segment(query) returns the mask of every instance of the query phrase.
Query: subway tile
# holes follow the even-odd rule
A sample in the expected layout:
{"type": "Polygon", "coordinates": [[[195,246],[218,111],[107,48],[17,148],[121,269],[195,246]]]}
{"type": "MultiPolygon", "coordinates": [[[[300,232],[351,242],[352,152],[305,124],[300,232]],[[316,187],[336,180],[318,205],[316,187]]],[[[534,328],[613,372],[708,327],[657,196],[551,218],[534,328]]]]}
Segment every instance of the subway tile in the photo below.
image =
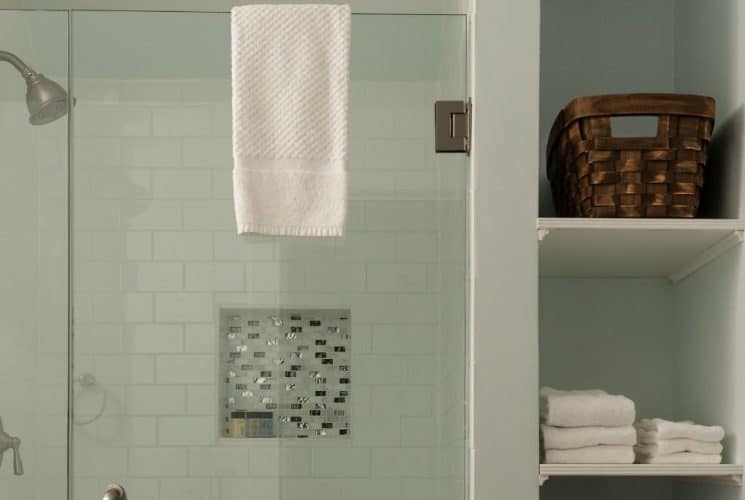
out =
{"type": "Polygon", "coordinates": [[[110,137],[135,136],[148,136],[151,132],[151,111],[147,107],[95,104],[80,102],[76,107],[77,117],[75,124],[75,133],[80,136],[95,137],[106,136],[110,137]]]}
{"type": "Polygon", "coordinates": [[[394,261],[396,258],[396,233],[374,232],[375,233],[357,232],[347,232],[347,234],[338,240],[335,249],[335,255],[337,259],[345,261],[355,261],[359,262],[374,261],[394,261]]]}
{"type": "Polygon", "coordinates": [[[143,104],[158,104],[182,101],[182,93],[177,81],[167,80],[138,80],[122,79],[117,81],[119,89],[119,101],[124,102],[143,104]]]}
{"type": "MultiPolygon", "coordinates": [[[[129,354],[131,355],[95,356],[95,373],[98,384],[105,385],[152,384],[155,380],[154,358],[151,356],[129,354]]],[[[125,338],[125,345],[127,341],[125,338]]]]}
{"type": "Polygon", "coordinates": [[[160,293],[155,296],[156,310],[156,318],[158,322],[212,322],[213,308],[211,297],[208,293],[160,293]]]}
{"type": "Polygon", "coordinates": [[[315,290],[323,292],[336,292],[357,291],[364,290],[365,286],[365,270],[364,265],[356,263],[327,262],[320,262],[310,264],[306,266],[306,287],[310,290],[315,290]]]}
{"type": "Polygon", "coordinates": [[[370,169],[355,169],[348,172],[348,187],[349,199],[354,200],[392,200],[396,199],[397,191],[397,176],[395,171],[385,171],[370,169]]]}
{"type": "Polygon", "coordinates": [[[170,169],[166,170],[152,170],[152,189],[153,197],[164,199],[179,199],[208,198],[211,194],[211,176],[209,170],[193,169],[170,169]]]}
{"type": "Polygon", "coordinates": [[[428,201],[367,201],[366,206],[366,226],[369,230],[396,231],[434,231],[438,229],[437,203],[428,201]]]}
{"type": "Polygon", "coordinates": [[[431,294],[400,294],[398,297],[398,303],[393,314],[400,323],[418,323],[435,324],[438,320],[438,306],[437,295],[431,294]]]}
{"type": "Polygon", "coordinates": [[[121,163],[127,167],[162,168],[176,168],[181,166],[182,162],[182,140],[174,138],[166,138],[146,137],[144,138],[133,138],[123,139],[121,146],[121,163]]]}
{"type": "Polygon", "coordinates": [[[77,324],[74,328],[76,354],[118,353],[122,352],[122,327],[118,324],[77,324]]]}
{"type": "Polygon", "coordinates": [[[427,284],[427,270],[425,265],[412,263],[408,264],[399,264],[395,263],[377,264],[371,263],[367,265],[367,289],[374,292],[407,292],[422,291],[426,290],[427,284]]]}
{"type": "Polygon", "coordinates": [[[178,478],[171,479],[160,479],[160,497],[149,497],[153,500],[213,500],[213,489],[216,485],[214,480],[210,479],[178,478]]]}
{"type": "Polygon", "coordinates": [[[433,453],[435,448],[372,448],[372,464],[371,471],[373,476],[382,477],[431,477],[434,469],[433,453]]]}
{"type": "Polygon", "coordinates": [[[148,200],[140,200],[135,203],[135,209],[126,211],[123,217],[123,226],[128,229],[139,230],[159,230],[180,229],[182,224],[182,216],[181,205],[176,201],[148,200]]]}
{"type": "Polygon", "coordinates": [[[217,435],[217,429],[214,417],[210,416],[179,416],[177,417],[158,417],[158,443],[163,446],[193,446],[210,445],[215,442],[217,435]]]}
{"type": "Polygon", "coordinates": [[[313,449],[312,454],[312,472],[314,477],[367,477],[370,473],[370,467],[371,463],[370,452],[369,448],[324,448],[313,449]]]}
{"type": "Polygon", "coordinates": [[[286,448],[278,446],[249,447],[249,453],[250,475],[255,476],[287,477],[310,476],[312,459],[311,449],[299,447],[286,448]]]}
{"type": "Polygon", "coordinates": [[[125,346],[128,352],[139,353],[174,353],[183,352],[184,346],[184,341],[183,326],[174,324],[139,324],[135,325],[128,325],[125,340],[125,346]]]}
{"type": "Polygon", "coordinates": [[[437,435],[435,421],[434,417],[403,417],[401,420],[401,444],[404,446],[418,447],[425,446],[433,447],[437,446],[436,435],[437,435]]]}
{"type": "Polygon", "coordinates": [[[121,268],[118,263],[108,262],[80,262],[76,267],[76,285],[80,290],[91,291],[116,291],[121,289],[121,268]]]}
{"type": "Polygon", "coordinates": [[[436,361],[433,356],[410,356],[406,358],[405,369],[405,374],[404,379],[406,384],[430,384],[434,381],[437,374],[436,361]]]}
{"type": "Polygon", "coordinates": [[[223,479],[221,483],[222,495],[220,500],[245,500],[247,496],[247,492],[250,492],[250,497],[264,499],[277,499],[281,498],[284,500],[284,491],[280,497],[280,484],[277,479],[265,478],[231,478],[229,479],[223,479]]]}
{"type": "Polygon", "coordinates": [[[235,230],[236,226],[234,207],[232,199],[222,200],[214,200],[184,201],[183,207],[184,213],[184,228],[189,229],[218,230],[235,230]]]}
{"type": "Polygon", "coordinates": [[[403,381],[404,370],[403,365],[406,360],[402,357],[392,356],[364,355],[356,355],[353,350],[353,375],[355,383],[365,384],[366,385],[373,384],[377,385],[398,384],[403,381]]]}
{"type": "Polygon", "coordinates": [[[178,386],[163,386],[144,385],[140,386],[130,386],[126,388],[126,410],[129,415],[182,415],[185,411],[185,388],[178,386]]]}
{"type": "Polygon", "coordinates": [[[421,325],[374,325],[372,338],[373,342],[373,353],[378,354],[431,354],[435,352],[436,333],[435,326],[421,325]]]}
{"type": "Polygon", "coordinates": [[[127,265],[127,283],[128,289],[143,291],[179,291],[183,289],[184,278],[183,277],[183,267],[181,263],[151,262],[141,262],[127,265]]]}
{"type": "MultiPolygon", "coordinates": [[[[402,489],[401,480],[393,478],[387,478],[383,479],[375,478],[355,478],[351,479],[341,479],[337,482],[342,499],[367,500],[413,500],[413,498],[402,496],[402,489]]],[[[422,498],[421,500],[433,500],[434,496],[427,499],[422,498]]]]}
{"type": "Polygon", "coordinates": [[[427,160],[425,141],[413,139],[398,140],[394,139],[366,139],[367,168],[374,168],[398,171],[417,169],[433,169],[432,163],[427,160]]]}
{"type": "Polygon", "coordinates": [[[219,260],[260,261],[272,260],[275,258],[276,246],[275,241],[269,238],[247,235],[238,235],[234,232],[214,232],[214,246],[215,258],[219,260]]]}
{"type": "Polygon", "coordinates": [[[208,260],[212,258],[213,250],[212,237],[211,233],[205,232],[156,232],[154,235],[154,258],[161,260],[208,260]]]}
{"type": "Polygon", "coordinates": [[[237,263],[189,263],[185,265],[186,289],[194,291],[236,291],[244,289],[244,265],[237,263]]]}
{"type": "Polygon", "coordinates": [[[216,352],[216,346],[217,342],[215,328],[214,324],[191,324],[185,326],[185,350],[189,353],[212,353],[216,352]]]}
{"type": "Polygon", "coordinates": [[[189,471],[190,476],[197,477],[235,477],[246,476],[249,470],[248,449],[231,447],[229,448],[207,447],[199,448],[195,447],[189,449],[190,468],[189,471]]]}
{"type": "Polygon", "coordinates": [[[152,294],[146,293],[128,293],[124,295],[124,319],[128,322],[151,322],[153,319],[153,301],[152,294]]]}
{"type": "Polygon", "coordinates": [[[400,417],[396,416],[362,416],[355,415],[353,422],[352,434],[352,439],[355,446],[366,447],[395,446],[399,446],[402,438],[401,423],[400,417]]]}
{"type": "Polygon", "coordinates": [[[281,496],[282,500],[316,500],[320,499],[329,500],[343,500],[339,487],[339,479],[317,478],[286,478],[282,477],[277,482],[281,490],[281,496]]]}
{"type": "Polygon", "coordinates": [[[233,184],[232,171],[228,169],[212,169],[212,199],[222,199],[229,200],[232,204],[233,196],[233,184]]]}
{"type": "Polygon", "coordinates": [[[254,262],[246,265],[246,289],[252,291],[274,291],[301,290],[305,289],[305,275],[306,273],[305,266],[301,264],[282,262],[254,262]]]}
{"type": "Polygon", "coordinates": [[[232,154],[232,142],[230,138],[216,138],[188,137],[183,139],[183,165],[186,167],[204,167],[220,169],[232,170],[233,161],[232,154]]]}
{"type": "Polygon", "coordinates": [[[217,404],[217,387],[213,385],[189,385],[187,389],[187,413],[190,415],[215,415],[217,404]]]}
{"type": "Polygon", "coordinates": [[[120,165],[122,158],[121,154],[122,150],[121,139],[117,138],[87,137],[83,137],[76,134],[74,138],[74,167],[73,174],[78,175],[82,169],[89,168],[115,167],[120,165]]]}
{"type": "Polygon", "coordinates": [[[156,107],[152,108],[153,135],[158,136],[202,136],[209,135],[211,127],[211,118],[209,106],[169,106],[167,107],[156,107]]]}
{"type": "Polygon", "coordinates": [[[430,200],[437,201],[440,195],[439,177],[436,170],[421,170],[419,171],[398,171],[395,175],[395,195],[398,200],[430,200]]]}
{"type": "Polygon", "coordinates": [[[187,462],[186,449],[178,448],[151,447],[149,448],[129,448],[129,463],[128,470],[130,475],[137,477],[163,477],[184,476],[187,472],[187,462]]]}
{"type": "Polygon", "coordinates": [[[211,384],[215,382],[216,371],[215,362],[215,357],[211,355],[161,355],[156,358],[156,381],[160,384],[211,384]]]}
{"type": "Polygon", "coordinates": [[[231,97],[231,83],[229,75],[222,79],[209,79],[187,80],[181,80],[178,83],[182,90],[184,101],[190,103],[218,103],[230,101],[231,97]]]}

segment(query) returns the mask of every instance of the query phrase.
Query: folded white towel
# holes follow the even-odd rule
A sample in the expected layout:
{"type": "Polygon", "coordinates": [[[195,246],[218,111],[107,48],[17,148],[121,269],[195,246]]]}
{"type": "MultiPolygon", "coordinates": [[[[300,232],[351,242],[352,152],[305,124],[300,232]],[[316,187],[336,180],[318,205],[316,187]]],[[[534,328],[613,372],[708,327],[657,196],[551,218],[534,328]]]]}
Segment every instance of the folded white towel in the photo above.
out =
{"type": "Polygon", "coordinates": [[[541,425],[543,445],[545,449],[570,449],[587,447],[601,445],[623,445],[630,446],[636,444],[636,432],[633,426],[613,427],[584,427],[566,428],[543,425],[541,425]]]}
{"type": "Polygon", "coordinates": [[[637,455],[656,456],[668,455],[676,453],[688,452],[700,454],[717,455],[721,454],[723,449],[721,443],[700,441],[688,439],[671,439],[669,440],[660,440],[653,444],[638,444],[635,448],[637,455]]]}
{"type": "Polygon", "coordinates": [[[721,455],[717,455],[701,454],[684,452],[667,455],[655,456],[653,457],[642,455],[637,456],[637,462],[645,464],[720,464],[722,459],[721,455]]]}
{"type": "Polygon", "coordinates": [[[589,447],[565,450],[555,450],[549,449],[545,450],[545,463],[582,464],[630,464],[634,462],[635,456],[632,446],[593,446],[589,447]]]}
{"type": "Polygon", "coordinates": [[[540,390],[540,400],[541,417],[547,425],[563,427],[603,426],[607,427],[624,426],[630,425],[634,422],[635,414],[635,407],[633,401],[626,397],[618,395],[610,395],[600,390],[580,391],[562,391],[545,387],[540,390]]]}
{"type": "Polygon", "coordinates": [[[346,217],[347,191],[346,182],[350,25],[350,9],[348,5],[247,5],[231,9],[231,34],[234,182],[234,198],[238,233],[255,233],[302,236],[339,236],[343,234],[346,217]]]}
{"type": "Polygon", "coordinates": [[[674,439],[682,438],[710,442],[718,442],[722,440],[724,436],[724,431],[722,427],[718,426],[707,426],[695,424],[689,421],[677,422],[656,418],[654,419],[643,419],[634,424],[637,430],[638,440],[641,443],[653,444],[661,440],[674,439]]]}

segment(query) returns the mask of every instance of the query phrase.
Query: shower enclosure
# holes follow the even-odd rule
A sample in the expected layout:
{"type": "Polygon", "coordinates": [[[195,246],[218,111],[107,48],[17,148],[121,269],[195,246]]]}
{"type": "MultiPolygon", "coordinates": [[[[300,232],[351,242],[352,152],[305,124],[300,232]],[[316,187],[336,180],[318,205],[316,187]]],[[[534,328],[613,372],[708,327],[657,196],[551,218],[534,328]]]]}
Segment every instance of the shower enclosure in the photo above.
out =
{"type": "Polygon", "coordinates": [[[467,163],[465,155],[434,153],[434,101],[466,99],[466,16],[353,14],[350,103],[349,209],[347,234],[341,238],[280,238],[236,235],[232,207],[229,13],[225,12],[25,11],[0,10],[0,47],[59,84],[70,96],[48,124],[31,126],[23,80],[12,66],[0,63],[0,253],[0,417],[5,433],[20,440],[23,475],[14,475],[12,446],[0,466],[0,498],[11,500],[88,500],[101,498],[110,482],[123,485],[130,500],[326,499],[331,500],[463,500],[466,496],[467,163]]]}

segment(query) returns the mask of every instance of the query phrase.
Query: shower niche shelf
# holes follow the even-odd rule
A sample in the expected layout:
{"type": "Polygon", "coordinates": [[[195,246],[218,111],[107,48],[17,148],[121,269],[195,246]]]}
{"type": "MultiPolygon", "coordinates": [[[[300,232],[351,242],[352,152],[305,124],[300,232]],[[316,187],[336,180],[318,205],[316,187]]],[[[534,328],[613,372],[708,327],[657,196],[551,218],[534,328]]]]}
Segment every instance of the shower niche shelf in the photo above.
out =
{"type": "Polygon", "coordinates": [[[345,438],[350,435],[351,401],[351,334],[349,309],[266,309],[226,307],[220,309],[219,333],[220,337],[222,438],[230,439],[265,438],[345,438]]]}

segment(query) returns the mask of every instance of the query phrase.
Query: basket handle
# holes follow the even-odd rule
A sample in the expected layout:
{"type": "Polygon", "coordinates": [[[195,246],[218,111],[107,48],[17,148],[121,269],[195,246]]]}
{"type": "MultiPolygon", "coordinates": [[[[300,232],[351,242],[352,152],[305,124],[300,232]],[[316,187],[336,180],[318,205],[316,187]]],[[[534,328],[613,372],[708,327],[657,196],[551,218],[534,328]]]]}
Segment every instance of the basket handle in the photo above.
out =
{"type": "Polygon", "coordinates": [[[564,110],[564,125],[581,118],[601,116],[648,115],[682,115],[702,117],[710,119],[714,119],[715,103],[713,98],[702,96],[675,94],[624,94],[620,95],[607,95],[576,98],[568,104],[564,110]]]}

